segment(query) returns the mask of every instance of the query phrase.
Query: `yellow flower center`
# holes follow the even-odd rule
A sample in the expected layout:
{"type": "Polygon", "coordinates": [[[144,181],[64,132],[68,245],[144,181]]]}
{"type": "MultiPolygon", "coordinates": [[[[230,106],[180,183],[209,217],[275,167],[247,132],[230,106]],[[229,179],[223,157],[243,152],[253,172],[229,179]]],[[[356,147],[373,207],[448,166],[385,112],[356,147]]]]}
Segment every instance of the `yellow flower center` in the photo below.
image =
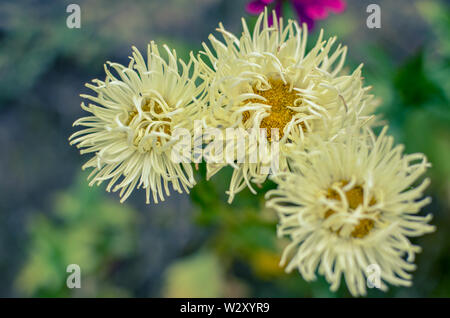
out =
{"type": "MultiPolygon", "coordinates": [[[[263,101],[258,99],[248,99],[247,102],[260,103],[271,106],[269,111],[269,116],[265,117],[261,122],[260,128],[265,128],[267,132],[267,137],[270,142],[271,140],[271,128],[275,128],[278,129],[280,138],[284,135],[283,131],[285,127],[291,120],[295,112],[286,106],[294,106],[294,103],[299,97],[295,91],[290,89],[289,85],[278,79],[268,79],[271,88],[267,90],[259,90],[254,87],[253,88],[254,93],[264,97],[267,101],[263,101]]],[[[250,118],[250,112],[246,110],[243,114],[244,123],[250,118]]]]}
{"type": "MultiPolygon", "coordinates": [[[[150,109],[151,111],[151,100],[148,99],[142,107],[142,111],[146,113],[153,121],[160,121],[169,122],[172,120],[168,117],[158,118],[151,114],[150,109]]],[[[146,129],[151,122],[147,119],[144,119],[146,122],[140,125],[140,127],[137,132],[133,141],[134,145],[137,146],[142,138],[145,136],[146,129]]],[[[163,131],[167,134],[171,135],[170,124],[159,124],[161,125],[155,126],[159,131],[163,131]]],[[[128,117],[125,125],[129,126],[138,113],[137,109],[128,113],[128,117]]],[[[159,105],[155,103],[153,107],[153,112],[160,115],[163,111],[159,105]]],[[[158,142],[161,142],[161,137],[157,137],[158,142]]]]}
{"type": "MultiPolygon", "coordinates": [[[[351,189],[345,192],[345,195],[350,209],[353,210],[357,208],[363,203],[364,199],[364,193],[363,189],[360,185],[356,185],[351,189]]],[[[368,235],[372,229],[374,225],[374,220],[367,218],[365,218],[360,220],[351,233],[351,236],[355,238],[362,238],[368,235]]],[[[329,187],[328,192],[326,198],[334,200],[341,201],[341,197],[338,192],[330,188],[329,187]]],[[[336,212],[332,209],[328,209],[325,214],[324,218],[327,218],[336,212]]],[[[374,205],[377,201],[373,197],[369,203],[370,206],[374,205]]],[[[347,181],[341,181],[343,187],[349,182],[347,181]]],[[[340,229],[337,232],[339,235],[340,229]]]]}

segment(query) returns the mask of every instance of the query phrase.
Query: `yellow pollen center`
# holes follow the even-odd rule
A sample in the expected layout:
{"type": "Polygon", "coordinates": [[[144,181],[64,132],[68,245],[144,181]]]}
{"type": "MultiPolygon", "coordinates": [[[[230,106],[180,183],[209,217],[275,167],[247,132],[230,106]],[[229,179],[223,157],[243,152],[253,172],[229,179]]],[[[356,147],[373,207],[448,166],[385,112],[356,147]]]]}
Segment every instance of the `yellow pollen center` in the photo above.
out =
{"type": "MultiPolygon", "coordinates": [[[[166,117],[162,118],[157,118],[151,115],[150,110],[150,102],[149,100],[141,107],[142,111],[148,114],[154,121],[161,121],[170,122],[172,119],[166,117]]],[[[139,128],[139,130],[135,137],[133,141],[134,145],[137,146],[142,138],[144,137],[146,128],[150,122],[139,128]]],[[[132,121],[138,113],[136,110],[134,110],[129,112],[127,120],[125,125],[129,126],[132,121]]],[[[160,131],[163,130],[167,134],[171,134],[170,125],[168,124],[162,124],[158,126],[160,131]]],[[[154,113],[159,114],[163,112],[162,108],[157,104],[155,104],[153,109],[154,113]]],[[[157,141],[161,142],[161,137],[157,137],[157,141]]]]}
{"type": "MultiPolygon", "coordinates": [[[[265,128],[267,132],[267,137],[270,142],[271,140],[271,128],[275,128],[278,129],[280,138],[284,135],[283,129],[291,120],[295,112],[286,106],[294,106],[294,102],[299,98],[297,94],[294,90],[290,90],[289,84],[285,84],[282,80],[276,79],[268,79],[271,88],[267,90],[259,90],[253,87],[254,94],[260,95],[266,99],[266,102],[258,99],[248,99],[247,102],[260,103],[271,106],[268,116],[264,118],[261,122],[260,128],[265,128]]],[[[250,112],[246,110],[243,114],[244,123],[250,118],[250,112]]]]}
{"type": "MultiPolygon", "coordinates": [[[[357,208],[363,203],[364,197],[364,193],[363,189],[359,184],[351,189],[345,192],[345,195],[350,209],[353,210],[357,208]]],[[[351,236],[355,238],[362,238],[366,236],[370,232],[374,225],[374,220],[367,218],[365,218],[360,220],[351,233],[351,236]]],[[[338,192],[330,188],[328,191],[326,198],[334,200],[341,201],[341,198],[338,192]]],[[[336,212],[332,209],[328,209],[325,214],[324,218],[327,218],[336,212]]],[[[369,203],[370,207],[375,204],[376,200],[372,197],[369,203]]],[[[349,182],[347,181],[341,181],[343,187],[349,182]]],[[[340,229],[337,232],[339,235],[340,229]]]]}

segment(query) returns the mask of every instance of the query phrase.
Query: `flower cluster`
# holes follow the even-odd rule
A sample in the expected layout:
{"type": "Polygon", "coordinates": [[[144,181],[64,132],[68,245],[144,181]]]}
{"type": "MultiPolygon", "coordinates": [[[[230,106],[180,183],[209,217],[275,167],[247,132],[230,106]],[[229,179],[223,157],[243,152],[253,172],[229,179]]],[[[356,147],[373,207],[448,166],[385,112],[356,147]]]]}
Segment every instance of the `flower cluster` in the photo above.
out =
{"type": "Polygon", "coordinates": [[[86,127],[71,136],[71,143],[94,156],[82,168],[92,168],[90,185],[108,180],[107,190],[119,191],[123,202],[136,187],[145,189],[148,203],[151,196],[156,203],[170,193],[169,184],[176,192],[188,191],[194,184],[192,162],[206,161],[208,179],[224,167],[231,165],[233,172],[228,193],[230,203],[240,190],[262,184],[269,176],[279,187],[267,193],[267,205],[275,210],[279,216],[278,235],[291,238],[280,260],[288,272],[296,268],[305,280],[314,280],[317,273],[324,276],[335,291],[343,278],[352,295],[365,295],[368,275],[367,268],[375,263],[380,269],[379,289],[386,290],[387,284],[410,286],[415,254],[421,250],[408,239],[434,231],[434,227],[428,224],[431,217],[417,215],[430,200],[422,195],[430,180],[418,181],[430,165],[423,154],[403,155],[402,146],[394,146],[393,138],[386,135],[386,126],[377,138],[372,129],[379,123],[373,112],[379,103],[363,84],[361,65],[351,72],[344,68],[347,47],[336,44],[336,37],[325,39],[322,31],[311,49],[307,50],[308,27],[291,20],[286,23],[274,13],[271,19],[265,10],[259,17],[252,33],[243,18],[243,32],[239,38],[220,25],[218,30],[223,40],[210,35],[209,41],[197,55],[191,53],[189,63],[177,59],[175,51],[164,46],[166,58],[162,57],[153,41],[149,46],[146,60],[135,47],[128,67],[108,62],[105,81],[96,80],[86,85],[95,92],[95,96],[81,95],[93,103],[81,107],[92,114],[73,123],[86,127]],[[173,154],[181,148],[182,157],[173,154]],[[230,130],[244,132],[228,134],[230,130]]]}

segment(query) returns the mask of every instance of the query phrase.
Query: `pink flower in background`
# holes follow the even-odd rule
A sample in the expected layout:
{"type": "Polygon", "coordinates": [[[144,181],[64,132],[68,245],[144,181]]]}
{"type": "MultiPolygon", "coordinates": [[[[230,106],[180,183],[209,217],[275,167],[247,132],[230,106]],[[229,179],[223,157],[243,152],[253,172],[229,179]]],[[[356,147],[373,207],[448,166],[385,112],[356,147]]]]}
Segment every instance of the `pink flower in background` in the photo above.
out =
{"type": "MultiPolygon", "coordinates": [[[[301,23],[307,23],[309,29],[313,29],[315,20],[321,20],[327,18],[328,14],[328,11],[339,14],[344,11],[346,6],[344,0],[285,0],[290,2],[298,16],[301,23]]],[[[266,6],[274,3],[276,14],[278,17],[282,16],[282,5],[284,0],[253,0],[247,4],[246,9],[250,14],[258,14],[262,12],[266,6]]]]}

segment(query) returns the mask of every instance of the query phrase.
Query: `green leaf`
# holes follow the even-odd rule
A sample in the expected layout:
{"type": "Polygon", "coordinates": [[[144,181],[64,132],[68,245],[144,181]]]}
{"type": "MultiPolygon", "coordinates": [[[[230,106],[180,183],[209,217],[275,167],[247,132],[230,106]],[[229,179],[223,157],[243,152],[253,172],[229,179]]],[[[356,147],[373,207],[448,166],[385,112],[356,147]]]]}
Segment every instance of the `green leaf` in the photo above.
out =
{"type": "Polygon", "coordinates": [[[445,102],[446,98],[443,90],[430,79],[425,70],[424,65],[424,53],[422,49],[418,53],[408,60],[407,60],[405,64],[399,68],[394,77],[394,85],[398,92],[403,104],[407,107],[418,107],[428,102],[436,102],[441,103],[445,102]]]}

